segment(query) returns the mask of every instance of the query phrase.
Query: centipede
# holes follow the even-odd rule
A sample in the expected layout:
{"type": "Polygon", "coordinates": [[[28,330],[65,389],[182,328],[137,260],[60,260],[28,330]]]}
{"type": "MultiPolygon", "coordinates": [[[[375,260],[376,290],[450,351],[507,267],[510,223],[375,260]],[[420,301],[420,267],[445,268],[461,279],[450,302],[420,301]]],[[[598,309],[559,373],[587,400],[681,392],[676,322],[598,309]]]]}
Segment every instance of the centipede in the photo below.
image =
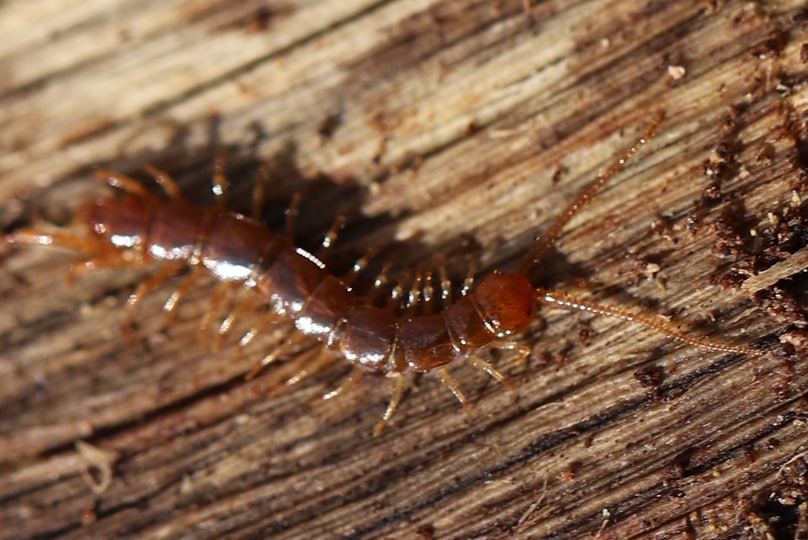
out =
{"type": "MultiPolygon", "coordinates": [[[[762,352],[750,347],[725,344],[682,332],[651,315],[590,301],[584,298],[540,286],[531,275],[570,222],[655,135],[665,116],[662,112],[654,114],[646,130],[608,168],[584,186],[546,230],[536,237],[516,270],[496,270],[476,276],[471,271],[457,294],[452,293],[454,285],[442,267],[435,273],[419,273],[416,282],[429,293],[414,295],[389,294],[379,302],[379,280],[369,291],[355,288],[350,276],[334,274],[315,252],[296,246],[289,221],[286,232],[273,232],[260,219],[260,196],[255,189],[252,216],[227,210],[223,197],[228,185],[220,159],[215,164],[212,185],[216,202],[204,207],[187,201],[174,179],[162,170],[145,166],[163,193],[155,194],[141,182],[119,172],[98,168],[94,177],[110,186],[114,193],[81,205],[72,219],[80,232],[67,229],[30,228],[13,231],[4,239],[9,243],[53,246],[83,253],[84,258],[77,268],[84,269],[157,266],[155,270],[138,284],[126,301],[127,319],[136,305],[170,279],[182,275],[182,280],[162,307],[169,314],[206,274],[222,284],[200,326],[204,328],[229,292],[242,289],[250,300],[234,306],[217,330],[217,340],[233,328],[232,322],[260,303],[266,320],[243,335],[237,345],[244,348],[262,329],[279,322],[287,326],[287,337],[247,374],[248,378],[308,340],[314,343],[318,351],[299,375],[288,381],[292,383],[340,358],[352,366],[344,382],[323,396],[324,400],[337,396],[366,375],[382,375],[390,379],[390,400],[372,432],[377,436],[392,418],[415,376],[434,375],[468,411],[468,400],[448,369],[450,364],[467,362],[510,388],[510,383],[483,355],[492,348],[511,348],[524,360],[531,350],[518,340],[545,304],[634,322],[685,344],[714,351],[757,356],[762,352]]],[[[365,266],[373,250],[354,264],[353,276],[365,266]]],[[[335,224],[326,236],[326,242],[333,241],[340,224],[335,224]]],[[[297,203],[294,199],[286,218],[297,213],[297,203]]]]}

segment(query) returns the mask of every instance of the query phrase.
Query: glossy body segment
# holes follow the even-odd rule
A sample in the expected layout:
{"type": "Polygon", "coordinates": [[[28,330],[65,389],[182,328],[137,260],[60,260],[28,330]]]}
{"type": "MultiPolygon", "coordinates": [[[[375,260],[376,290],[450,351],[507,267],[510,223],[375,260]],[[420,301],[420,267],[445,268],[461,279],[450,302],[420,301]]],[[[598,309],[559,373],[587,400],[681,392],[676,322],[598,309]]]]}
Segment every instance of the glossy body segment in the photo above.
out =
{"type": "Polygon", "coordinates": [[[353,292],[346,283],[329,273],[325,265],[313,255],[294,245],[288,237],[274,233],[252,219],[213,207],[201,209],[182,200],[166,200],[147,194],[137,196],[126,194],[119,198],[103,198],[84,207],[79,214],[88,226],[104,242],[124,251],[137,253],[137,258],[172,262],[181,261],[190,266],[201,266],[222,282],[235,282],[255,290],[277,315],[290,320],[300,333],[314,338],[360,368],[377,373],[429,372],[493,341],[523,330],[535,315],[535,301],[531,284],[520,274],[494,274],[485,279],[469,294],[439,313],[410,316],[400,316],[391,308],[380,307],[353,292]]]}

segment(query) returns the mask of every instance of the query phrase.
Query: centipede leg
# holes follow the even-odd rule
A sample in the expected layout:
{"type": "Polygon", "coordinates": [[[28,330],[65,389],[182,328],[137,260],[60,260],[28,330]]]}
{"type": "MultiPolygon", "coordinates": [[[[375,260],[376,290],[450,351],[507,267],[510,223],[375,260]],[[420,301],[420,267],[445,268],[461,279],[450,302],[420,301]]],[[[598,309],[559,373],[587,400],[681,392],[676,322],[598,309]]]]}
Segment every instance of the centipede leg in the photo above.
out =
{"type": "Polygon", "coordinates": [[[477,270],[477,259],[473,258],[469,266],[469,270],[463,284],[461,291],[461,295],[464,296],[468,294],[471,290],[473,286],[475,277],[477,270]]]}
{"type": "Polygon", "coordinates": [[[329,229],[324,236],[320,246],[317,249],[314,254],[318,259],[323,260],[331,247],[333,246],[341,230],[345,227],[346,221],[346,216],[340,213],[334,221],[329,229]]]}
{"type": "Polygon", "coordinates": [[[166,300],[162,308],[166,316],[166,324],[169,324],[175,315],[178,304],[186,297],[188,293],[196,287],[201,280],[208,275],[197,267],[193,267],[192,271],[189,273],[166,300]]]}
{"type": "Polygon", "coordinates": [[[516,351],[516,363],[521,366],[527,359],[531,353],[531,349],[528,345],[514,341],[504,341],[506,342],[495,341],[490,346],[509,351],[516,351]]]}
{"type": "Polygon", "coordinates": [[[110,186],[119,189],[136,196],[145,198],[149,198],[148,190],[138,181],[128,176],[116,171],[112,171],[105,169],[97,169],[93,172],[96,179],[106,182],[110,186]]]}
{"type": "Polygon", "coordinates": [[[154,274],[139,284],[135,291],[128,297],[125,312],[125,328],[131,328],[134,308],[144,297],[158,288],[168,279],[178,274],[185,266],[180,263],[165,264],[154,274]]]}
{"type": "Polygon", "coordinates": [[[415,276],[410,287],[409,292],[405,295],[404,302],[404,308],[403,313],[406,315],[413,316],[417,314],[419,304],[419,300],[422,296],[422,292],[424,279],[424,274],[420,271],[418,271],[415,276]]]}
{"type": "Polygon", "coordinates": [[[270,353],[264,356],[261,360],[245,377],[246,381],[252,379],[266,367],[278,360],[282,356],[295,349],[299,345],[307,339],[307,336],[298,332],[294,332],[288,337],[270,353]]]}
{"type": "MultiPolygon", "coordinates": [[[[395,262],[394,256],[392,256],[387,258],[378,274],[374,280],[373,287],[376,292],[372,298],[372,302],[377,302],[381,300],[384,305],[386,305],[393,300],[392,291],[388,291],[385,295],[385,289],[389,282],[388,274],[395,262]]],[[[352,281],[347,284],[351,285],[352,281]]]]}
{"type": "MultiPolygon", "coordinates": [[[[329,351],[320,345],[316,345],[313,351],[305,355],[301,362],[309,362],[307,365],[285,381],[285,386],[290,386],[295,385],[307,378],[320,372],[334,360],[329,351]]],[[[281,391],[280,386],[268,394],[272,397],[281,391]]]]}
{"type": "Polygon", "coordinates": [[[390,292],[388,303],[393,302],[398,303],[397,307],[401,309],[406,308],[406,303],[407,297],[405,294],[406,287],[405,282],[412,275],[411,270],[408,271],[406,276],[397,282],[390,292]]]}
{"type": "Polygon", "coordinates": [[[264,164],[259,167],[252,194],[251,217],[256,220],[260,221],[264,209],[264,205],[266,201],[266,187],[270,179],[268,167],[264,164]]]}
{"type": "Polygon", "coordinates": [[[373,436],[379,436],[386,425],[394,414],[401,400],[405,390],[411,380],[410,376],[399,373],[394,373],[391,377],[391,395],[386,409],[381,418],[374,427],[373,436]]]}
{"type": "Polygon", "coordinates": [[[211,185],[211,190],[214,196],[215,206],[219,209],[223,211],[226,209],[226,193],[230,185],[224,173],[226,157],[224,153],[220,152],[216,156],[214,162],[214,170],[211,185]]]}
{"type": "MultiPolygon", "coordinates": [[[[271,314],[267,317],[261,317],[261,325],[254,326],[242,335],[237,344],[234,356],[236,357],[240,356],[241,351],[249,345],[258,334],[272,327],[272,326],[280,324],[279,319],[271,314]]],[[[284,324],[286,325],[290,331],[293,326],[289,323],[284,324]]]]}
{"type": "Polygon", "coordinates": [[[67,282],[71,283],[78,277],[85,272],[92,270],[103,269],[111,269],[120,268],[137,265],[139,261],[136,259],[132,260],[122,256],[122,252],[116,248],[102,249],[102,250],[92,254],[88,257],[72,264],[69,268],[66,275],[67,282]]]}
{"type": "Polygon", "coordinates": [[[441,307],[437,301],[440,296],[435,294],[436,289],[434,285],[434,275],[431,271],[427,271],[426,273],[422,290],[422,297],[425,305],[433,314],[441,307]]]}
{"type": "Polygon", "coordinates": [[[168,173],[149,164],[144,167],[146,171],[171,199],[176,200],[181,200],[183,199],[180,188],[174,180],[168,173]]]}
{"type": "Polygon", "coordinates": [[[207,348],[211,321],[215,315],[221,308],[232,296],[240,284],[234,282],[230,282],[224,284],[218,288],[210,304],[210,306],[201,319],[199,327],[200,335],[200,342],[203,348],[207,348]]]}
{"type": "Polygon", "coordinates": [[[451,304],[452,295],[451,286],[451,282],[449,278],[444,264],[442,262],[438,267],[439,274],[441,295],[440,300],[441,306],[441,310],[447,309],[451,304]]]}
{"type": "Polygon", "coordinates": [[[354,366],[349,373],[339,385],[334,389],[320,396],[322,400],[330,400],[340,395],[353,388],[364,376],[366,372],[360,368],[354,366]]]}
{"type": "Polygon", "coordinates": [[[446,369],[442,367],[435,372],[442,384],[451,391],[454,396],[461,404],[467,414],[470,412],[470,408],[467,399],[460,388],[457,382],[449,373],[446,369]]]}
{"type": "Polygon", "coordinates": [[[305,187],[294,194],[286,211],[285,230],[287,237],[294,241],[295,236],[295,232],[300,205],[304,197],[306,197],[311,191],[311,186],[305,187]]]}
{"type": "Polygon", "coordinates": [[[231,331],[235,322],[243,315],[251,310],[255,309],[257,301],[257,296],[249,293],[248,297],[236,305],[222,321],[217,329],[212,348],[214,352],[220,350],[224,336],[231,331]]]}
{"type": "Polygon", "coordinates": [[[475,367],[483,371],[503,385],[511,392],[515,392],[516,388],[509,382],[503,374],[487,361],[474,354],[469,357],[469,362],[475,367]]]}

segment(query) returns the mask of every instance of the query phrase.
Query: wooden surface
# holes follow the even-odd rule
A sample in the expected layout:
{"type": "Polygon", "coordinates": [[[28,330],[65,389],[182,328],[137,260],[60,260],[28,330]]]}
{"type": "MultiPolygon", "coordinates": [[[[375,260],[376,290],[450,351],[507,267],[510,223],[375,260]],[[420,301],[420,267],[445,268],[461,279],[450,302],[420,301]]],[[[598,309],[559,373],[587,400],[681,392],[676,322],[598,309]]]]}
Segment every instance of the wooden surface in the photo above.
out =
{"type": "MultiPolygon", "coordinates": [[[[473,251],[483,272],[512,265],[573,195],[641,134],[658,110],[666,114],[658,135],[598,199],[573,220],[544,264],[542,283],[595,300],[671,319],[674,326],[712,339],[767,350],[760,358],[695,350],[633,324],[546,308],[520,341],[533,349],[524,366],[505,350],[495,362],[517,389],[513,394],[467,365],[451,370],[474,405],[468,416],[436,379],[424,376],[379,438],[371,433],[387,402],[386,381],[368,377],[349,395],[323,404],[315,399],[339,383],[345,361],[277,395],[267,396],[296,370],[294,361],[274,367],[248,383],[242,378],[280,339],[268,331],[242,356],[233,358],[233,337],[220,353],[199,347],[197,327],[217,288],[203,283],[168,324],[159,312],[171,283],[148,298],[136,313],[133,335],[123,332],[123,303],[147,270],[88,273],[67,286],[64,279],[75,254],[41,248],[0,248],[0,537],[149,538],[804,538],[808,537],[805,333],[806,210],[808,154],[808,12],[801,1],[434,1],[67,1],[13,0],[0,4],[0,224],[5,232],[33,224],[66,224],[79,204],[107,191],[89,173],[99,165],[138,175],[148,162],[174,173],[190,199],[209,204],[208,184],[216,152],[229,149],[230,207],[245,210],[258,162],[268,163],[278,202],[315,180],[356,206],[343,245],[359,251],[396,238],[406,247],[393,273],[442,257],[460,278],[473,251]]],[[[312,244],[323,219],[303,205],[300,238],[312,244]]]]}

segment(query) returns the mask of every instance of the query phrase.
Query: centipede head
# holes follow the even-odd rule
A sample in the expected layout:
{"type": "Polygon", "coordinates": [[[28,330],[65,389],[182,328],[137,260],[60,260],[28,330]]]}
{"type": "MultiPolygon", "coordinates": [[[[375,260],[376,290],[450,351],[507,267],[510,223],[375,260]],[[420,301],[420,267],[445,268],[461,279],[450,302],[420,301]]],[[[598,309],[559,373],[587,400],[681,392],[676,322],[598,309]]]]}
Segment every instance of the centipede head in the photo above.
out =
{"type": "Polygon", "coordinates": [[[472,292],[474,302],[481,315],[486,326],[498,338],[504,338],[525,330],[536,315],[537,306],[535,289],[526,276],[520,273],[511,272],[492,274],[483,279],[472,292]]]}

